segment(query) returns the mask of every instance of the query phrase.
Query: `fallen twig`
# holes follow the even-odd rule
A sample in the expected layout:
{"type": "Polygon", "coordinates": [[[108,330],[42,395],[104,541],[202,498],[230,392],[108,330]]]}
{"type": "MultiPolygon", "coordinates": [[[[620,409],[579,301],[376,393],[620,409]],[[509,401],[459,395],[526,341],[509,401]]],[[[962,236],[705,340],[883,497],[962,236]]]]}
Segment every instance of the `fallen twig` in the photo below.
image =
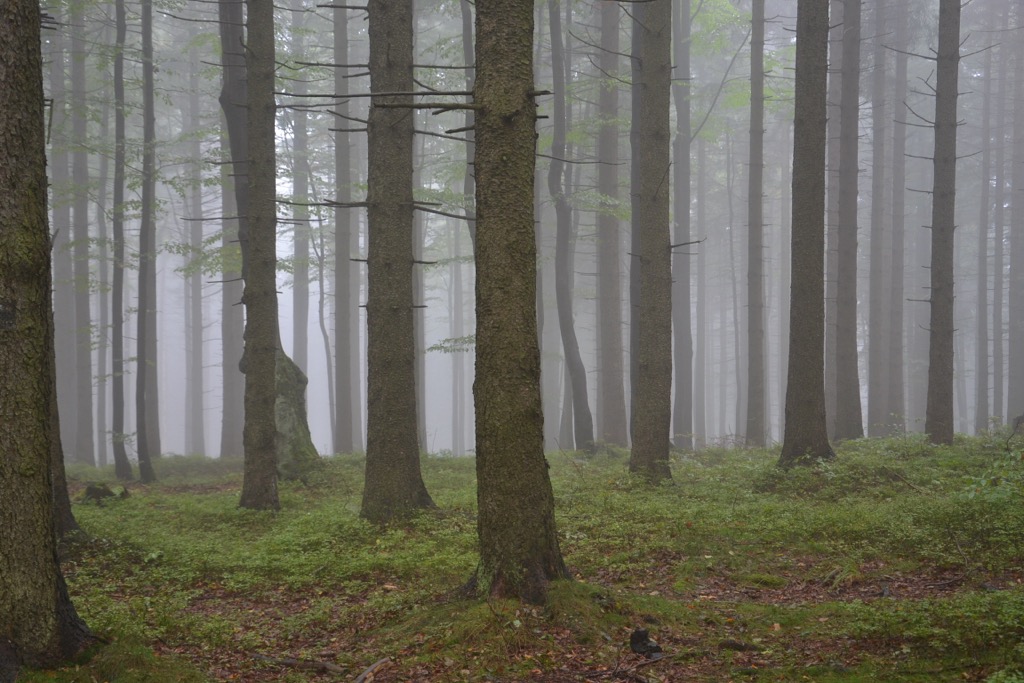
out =
{"type": "Polygon", "coordinates": [[[253,658],[257,660],[299,669],[344,674],[347,670],[339,666],[329,662],[314,660],[306,660],[291,658],[281,658],[271,657],[259,654],[253,654],[253,658]]]}
{"type": "Polygon", "coordinates": [[[391,661],[390,657],[383,657],[365,670],[355,679],[354,683],[367,683],[373,679],[373,677],[377,671],[391,661]]]}

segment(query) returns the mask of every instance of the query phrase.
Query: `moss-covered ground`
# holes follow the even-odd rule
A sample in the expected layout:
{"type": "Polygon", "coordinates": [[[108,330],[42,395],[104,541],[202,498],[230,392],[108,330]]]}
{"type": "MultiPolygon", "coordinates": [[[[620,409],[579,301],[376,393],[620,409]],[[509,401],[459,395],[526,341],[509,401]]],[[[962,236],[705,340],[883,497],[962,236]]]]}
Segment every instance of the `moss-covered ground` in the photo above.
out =
{"type": "MultiPolygon", "coordinates": [[[[711,449],[673,455],[673,484],[651,489],[628,475],[624,451],[604,450],[589,459],[573,453],[549,453],[563,553],[576,581],[552,585],[547,607],[469,598],[460,590],[476,566],[474,460],[426,456],[423,473],[438,509],[385,530],[358,518],[362,461],[356,456],[335,456],[307,483],[283,483],[281,513],[239,510],[240,462],[168,457],[158,462],[159,484],[129,486],[128,498],[74,505],[87,537],[64,549],[64,567],[74,602],[93,629],[107,640],[74,668],[29,674],[29,681],[355,681],[592,681],[1024,681],[1024,609],[1024,467],[1020,437],[1008,444],[1004,433],[935,449],[916,437],[841,444],[835,463],[788,472],[776,469],[777,451],[711,449]],[[656,661],[629,652],[629,636],[636,628],[647,628],[664,652],[656,661]]],[[[72,469],[76,492],[88,481],[112,480],[112,472],[72,469]]]]}

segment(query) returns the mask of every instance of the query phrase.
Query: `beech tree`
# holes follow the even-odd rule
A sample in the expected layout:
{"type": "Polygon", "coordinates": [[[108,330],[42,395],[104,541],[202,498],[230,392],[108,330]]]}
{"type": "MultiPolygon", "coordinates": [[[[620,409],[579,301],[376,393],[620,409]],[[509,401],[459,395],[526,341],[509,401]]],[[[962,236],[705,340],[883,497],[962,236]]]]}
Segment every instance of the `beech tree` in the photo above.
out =
{"type": "Polygon", "coordinates": [[[13,0],[0,5],[0,121],[0,377],[0,452],[0,555],[0,682],[13,683],[21,666],[50,667],[71,660],[91,641],[91,633],[77,614],[67,592],[57,554],[53,509],[51,454],[54,426],[55,360],[49,229],[47,215],[40,6],[33,0],[13,0]]]}

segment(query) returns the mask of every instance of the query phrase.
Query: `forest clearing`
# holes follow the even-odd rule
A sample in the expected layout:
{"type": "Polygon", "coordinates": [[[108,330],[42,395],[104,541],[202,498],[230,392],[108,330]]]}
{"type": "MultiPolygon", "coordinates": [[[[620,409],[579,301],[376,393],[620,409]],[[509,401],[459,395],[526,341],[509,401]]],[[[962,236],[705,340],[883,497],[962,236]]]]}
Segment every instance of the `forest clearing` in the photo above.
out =
{"type": "MultiPolygon", "coordinates": [[[[242,464],[186,457],[158,460],[160,484],[128,484],[129,496],[73,508],[87,536],[66,547],[63,565],[75,605],[94,630],[109,641],[90,663],[52,673],[29,675],[27,681],[352,681],[385,658],[363,681],[808,681],[1016,681],[1001,671],[1024,667],[1024,471],[1021,436],[1007,444],[1005,433],[933,447],[917,436],[841,444],[834,462],[784,473],[775,466],[777,450],[714,449],[673,455],[673,485],[651,488],[627,473],[624,451],[604,451],[588,459],[566,452],[549,454],[562,551],[575,580],[553,584],[546,608],[513,601],[467,599],[459,593],[477,563],[473,458],[425,457],[424,476],[438,507],[385,530],[358,518],[362,458],[332,457],[310,483],[284,484],[279,514],[238,508],[242,464]],[[630,653],[630,634],[645,627],[663,650],[660,660],[630,653]]],[[[72,469],[70,475],[96,477],[95,471],[72,469]]],[[[84,489],[84,480],[71,483],[77,495],[84,489]]]]}

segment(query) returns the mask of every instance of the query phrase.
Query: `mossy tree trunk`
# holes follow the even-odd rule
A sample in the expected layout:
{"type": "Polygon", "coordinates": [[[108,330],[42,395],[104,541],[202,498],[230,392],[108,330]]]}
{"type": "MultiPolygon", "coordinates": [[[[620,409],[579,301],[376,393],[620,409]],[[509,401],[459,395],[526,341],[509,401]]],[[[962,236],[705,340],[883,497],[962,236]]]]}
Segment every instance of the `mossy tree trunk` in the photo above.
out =
{"type": "Polygon", "coordinates": [[[783,446],[779,461],[781,467],[807,464],[834,457],[826,429],[824,378],[824,246],[827,49],[829,14],[827,0],[798,0],[792,199],[792,223],[791,242],[792,273],[790,319],[790,342],[783,446]]]}
{"type": "Polygon", "coordinates": [[[481,556],[477,579],[489,595],[543,602],[549,580],[568,577],[560,552],[555,528],[553,495],[544,454],[536,312],[536,248],[533,210],[534,190],[535,118],[532,41],[534,25],[531,0],[477,0],[476,81],[474,87],[476,117],[476,288],[477,348],[474,386],[478,491],[478,531],[481,556]]]}
{"type": "MultiPolygon", "coordinates": [[[[413,110],[378,105],[411,102],[409,97],[375,97],[370,110],[368,129],[368,231],[367,366],[368,402],[366,467],[361,516],[380,524],[433,504],[421,477],[417,419],[413,285],[414,252],[413,247],[413,110]]],[[[371,92],[409,92],[413,90],[413,10],[411,0],[371,0],[368,6],[369,22],[371,92]]]]}
{"type": "Polygon", "coordinates": [[[55,362],[49,231],[47,221],[43,94],[41,72],[39,3],[32,0],[13,0],[0,5],[0,127],[0,377],[0,442],[4,457],[0,457],[0,682],[14,681],[21,666],[52,666],[71,659],[92,637],[69,600],[56,552],[51,465],[55,382],[55,362]]]}

